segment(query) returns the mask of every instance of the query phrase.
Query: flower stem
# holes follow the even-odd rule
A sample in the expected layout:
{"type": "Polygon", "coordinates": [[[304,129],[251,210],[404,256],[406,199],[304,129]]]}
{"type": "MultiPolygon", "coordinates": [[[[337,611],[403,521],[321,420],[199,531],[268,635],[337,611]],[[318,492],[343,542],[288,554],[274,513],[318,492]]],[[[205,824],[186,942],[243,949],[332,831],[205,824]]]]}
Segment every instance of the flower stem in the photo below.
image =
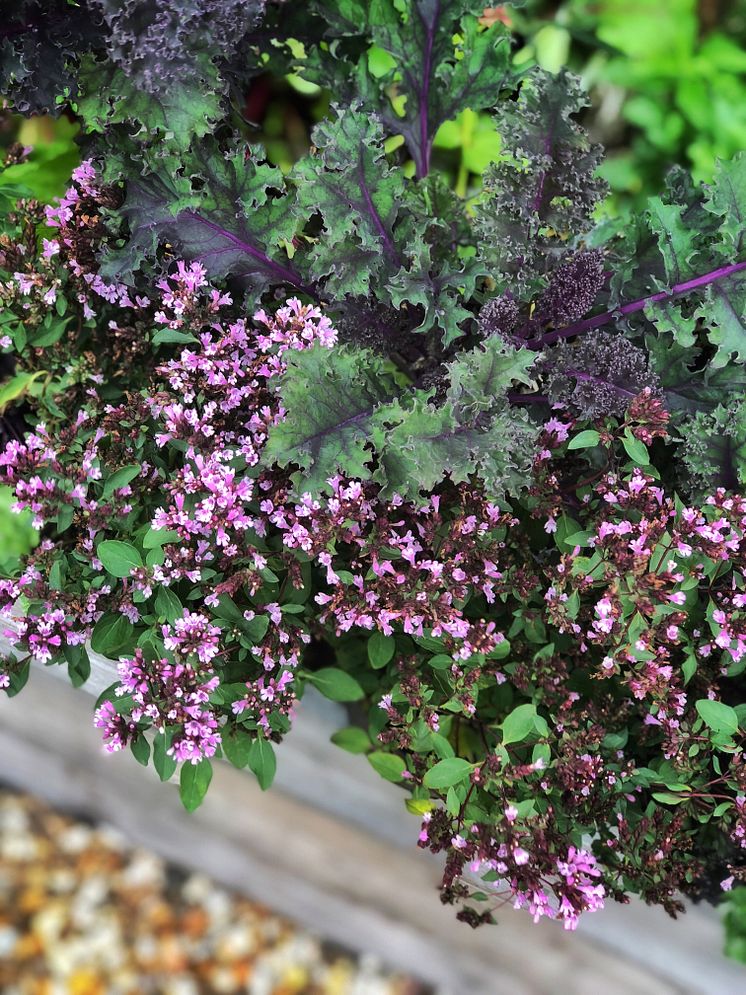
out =
{"type": "Polygon", "coordinates": [[[746,260],[722,267],[682,283],[675,285],[669,290],[659,292],[624,304],[614,309],[595,316],[552,331],[529,343],[530,348],[539,349],[552,344],[560,339],[570,337],[602,326],[618,317],[623,316],[642,310],[649,304],[671,299],[676,296],[687,293],[693,290],[710,284],[746,269],[746,260]]]}

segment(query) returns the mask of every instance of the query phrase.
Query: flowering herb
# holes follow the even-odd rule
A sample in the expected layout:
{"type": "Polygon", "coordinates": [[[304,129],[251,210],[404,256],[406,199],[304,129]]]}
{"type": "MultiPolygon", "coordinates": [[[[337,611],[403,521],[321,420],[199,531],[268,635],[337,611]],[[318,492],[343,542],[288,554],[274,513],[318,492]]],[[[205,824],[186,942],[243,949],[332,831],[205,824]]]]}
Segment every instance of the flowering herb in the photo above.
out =
{"type": "MultiPolygon", "coordinates": [[[[746,767],[744,759],[746,636],[746,507],[742,429],[744,276],[742,212],[746,159],[723,164],[712,186],[696,189],[674,173],[666,193],[623,230],[593,227],[593,211],[604,193],[593,172],[599,156],[573,119],[583,97],[569,76],[509,75],[505,27],[480,23],[470,3],[315,3],[305,34],[283,34],[278,9],[265,26],[276,59],[334,87],[339,101],[313,133],[314,146],[285,176],[229,130],[157,141],[123,132],[113,103],[104,138],[56,206],[20,201],[0,235],[3,347],[16,357],[11,399],[24,399],[27,430],[0,454],[1,474],[41,531],[41,541],[15,574],[0,581],[0,608],[16,620],[17,659],[2,664],[0,687],[16,695],[28,677],[30,661],[65,664],[77,685],[90,673],[87,647],[118,660],[119,680],[97,703],[95,719],[109,750],[129,749],[167,780],[178,769],[183,804],[196,808],[209,785],[215,756],[252,770],[265,788],[275,773],[274,747],[290,729],[294,706],[309,684],[365,717],[334,738],[410,793],[406,805],[422,820],[419,845],[444,854],[442,896],[472,926],[491,920],[504,901],[575,928],[580,915],[634,892],[676,914],[682,893],[700,897],[716,882],[746,878],[746,767]],[[436,171],[431,138],[461,106],[482,108],[510,94],[495,109],[504,148],[470,211],[436,171]],[[374,43],[392,62],[373,74],[368,51],[374,43]]],[[[112,42],[100,64],[135,78],[153,33],[132,34],[134,3],[119,13],[99,3],[112,42]]],[[[204,39],[203,2],[165,52],[164,78],[178,81],[192,39],[204,39]]],[[[243,51],[240,37],[224,38],[219,18],[209,28],[227,60],[243,51]]]]}

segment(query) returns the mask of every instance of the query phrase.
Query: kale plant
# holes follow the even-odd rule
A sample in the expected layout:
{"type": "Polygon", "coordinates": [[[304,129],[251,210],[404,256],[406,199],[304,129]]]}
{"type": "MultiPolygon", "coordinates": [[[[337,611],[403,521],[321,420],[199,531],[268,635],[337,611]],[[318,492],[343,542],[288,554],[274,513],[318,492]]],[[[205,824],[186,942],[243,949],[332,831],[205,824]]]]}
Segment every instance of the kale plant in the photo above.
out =
{"type": "Polygon", "coordinates": [[[55,105],[82,116],[86,157],[58,205],[22,200],[6,216],[0,241],[2,344],[17,363],[1,403],[23,405],[27,426],[0,454],[2,473],[42,532],[40,545],[0,587],[0,606],[16,621],[19,656],[2,661],[0,687],[16,695],[28,678],[31,661],[64,664],[78,685],[91,671],[87,647],[118,660],[120,681],[98,701],[95,720],[111,750],[128,748],[167,781],[179,766],[181,799],[192,810],[207,791],[215,756],[252,769],[266,788],[275,772],[274,746],[290,729],[292,707],[309,683],[333,700],[359,702],[361,720],[333,738],[409,791],[408,808],[422,818],[420,846],[446,854],[441,896],[472,926],[488,921],[504,898],[574,928],[581,913],[634,892],[676,914],[680,892],[698,897],[745,878],[746,462],[746,156],[721,163],[712,184],[696,187],[680,169],[630,224],[596,221],[605,192],[595,173],[601,154],[576,122],[584,99],[577,79],[512,69],[508,31],[466,0],[325,0],[300,13],[290,4],[254,4],[91,1],[53,8],[61,30],[38,24],[35,3],[13,8],[3,48],[7,93],[20,109],[55,105]],[[331,91],[329,110],[312,131],[312,146],[285,173],[251,140],[232,95],[259,69],[272,76],[297,73],[331,91]],[[492,112],[502,151],[468,201],[455,194],[438,166],[434,140],[439,127],[465,108],[492,112]]]}

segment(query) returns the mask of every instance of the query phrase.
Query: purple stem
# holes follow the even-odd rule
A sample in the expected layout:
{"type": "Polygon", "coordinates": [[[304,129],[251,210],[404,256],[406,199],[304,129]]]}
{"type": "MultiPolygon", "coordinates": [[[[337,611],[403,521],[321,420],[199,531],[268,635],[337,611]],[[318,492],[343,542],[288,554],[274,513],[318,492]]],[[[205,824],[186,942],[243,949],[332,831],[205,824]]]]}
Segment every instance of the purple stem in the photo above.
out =
{"type": "Polygon", "coordinates": [[[373,202],[367,183],[364,164],[362,148],[359,153],[358,162],[358,170],[360,186],[368,212],[372,218],[373,222],[383,241],[389,255],[398,266],[402,266],[402,259],[373,202]]]}
{"type": "Polygon", "coordinates": [[[564,372],[578,381],[583,382],[599,384],[606,386],[619,393],[631,398],[636,397],[635,393],[605,379],[598,377],[573,369],[569,369],[564,372]]]}
{"type": "Polygon", "coordinates": [[[518,392],[508,392],[507,396],[510,402],[516,404],[550,403],[549,399],[546,395],[538,394],[525,394],[518,392]]]}
{"type": "Polygon", "coordinates": [[[420,147],[416,171],[417,180],[428,176],[431,150],[428,130],[428,108],[430,79],[432,71],[432,54],[436,24],[440,15],[440,0],[437,0],[430,24],[425,24],[426,38],[423,67],[423,78],[419,96],[420,147]]]}
{"type": "Polygon", "coordinates": [[[647,304],[664,301],[725,278],[735,273],[746,270],[746,261],[725,266],[685,282],[675,285],[669,290],[656,293],[622,305],[614,309],[550,332],[527,344],[532,348],[540,349],[561,339],[566,338],[603,326],[617,317],[627,315],[644,309],[647,304]]]}

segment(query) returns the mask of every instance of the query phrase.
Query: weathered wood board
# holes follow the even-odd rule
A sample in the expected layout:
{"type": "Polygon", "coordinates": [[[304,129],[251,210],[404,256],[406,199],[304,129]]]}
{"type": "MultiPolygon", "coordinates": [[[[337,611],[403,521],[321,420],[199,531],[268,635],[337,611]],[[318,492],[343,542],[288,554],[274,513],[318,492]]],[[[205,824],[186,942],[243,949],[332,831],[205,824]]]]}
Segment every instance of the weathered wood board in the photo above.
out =
{"type": "MultiPolygon", "coordinates": [[[[714,911],[699,906],[677,922],[639,903],[612,907],[583,919],[576,935],[546,921],[534,926],[527,914],[505,908],[498,927],[474,931],[454,920],[453,910],[441,907],[436,890],[438,862],[414,846],[419,825],[404,809],[401,793],[376,775],[361,758],[345,754],[328,741],[330,733],[345,722],[341,708],[312,695],[301,704],[292,734],[278,750],[278,777],[270,793],[262,793],[251,776],[219,763],[205,804],[193,816],[183,812],[174,786],[160,784],[153,771],[141,768],[130,755],[106,755],[91,721],[91,697],[58,679],[65,676],[55,668],[34,670],[29,686],[15,699],[0,698],[0,781],[36,793],[62,808],[107,821],[133,840],[188,868],[199,868],[220,882],[262,901],[331,940],[374,953],[389,964],[415,973],[454,995],[556,995],[667,995],[674,992],[726,995],[746,994],[746,970],[721,956],[722,933],[714,911]]],[[[96,694],[114,680],[113,664],[97,659],[87,690],[96,694]]]]}

